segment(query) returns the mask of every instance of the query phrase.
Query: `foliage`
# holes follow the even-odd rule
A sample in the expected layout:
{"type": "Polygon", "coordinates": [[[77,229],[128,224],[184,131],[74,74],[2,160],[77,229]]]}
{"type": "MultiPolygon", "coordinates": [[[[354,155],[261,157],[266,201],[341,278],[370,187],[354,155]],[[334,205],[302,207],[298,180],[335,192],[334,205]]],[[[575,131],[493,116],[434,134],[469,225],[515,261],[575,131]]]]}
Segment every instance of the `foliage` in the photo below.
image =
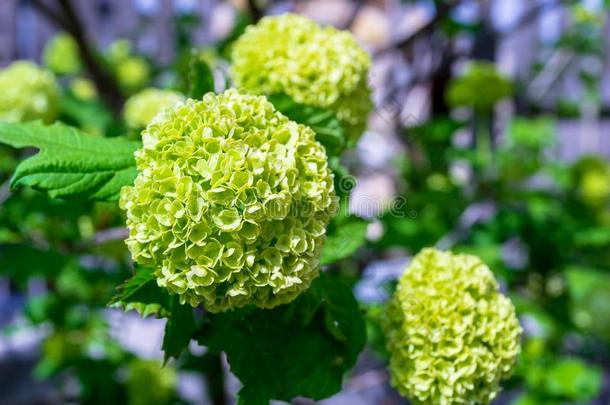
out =
{"type": "Polygon", "coordinates": [[[121,187],[131,183],[135,177],[135,162],[133,154],[139,145],[139,142],[129,142],[122,139],[105,139],[86,135],[74,128],[58,123],[48,126],[35,122],[23,124],[0,123],[0,141],[17,148],[35,147],[41,150],[38,154],[23,161],[17,168],[11,182],[12,187],[27,186],[48,193],[50,197],[67,198],[89,198],[94,200],[109,201],[116,201],[121,187]]]}

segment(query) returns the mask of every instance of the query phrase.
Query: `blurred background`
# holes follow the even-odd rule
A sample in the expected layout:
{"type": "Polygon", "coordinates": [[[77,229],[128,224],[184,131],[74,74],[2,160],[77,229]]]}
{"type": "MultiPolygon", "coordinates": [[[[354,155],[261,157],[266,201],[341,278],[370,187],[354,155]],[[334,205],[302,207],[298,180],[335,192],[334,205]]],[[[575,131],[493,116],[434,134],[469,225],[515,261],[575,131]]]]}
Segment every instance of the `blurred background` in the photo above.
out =
{"type": "MultiPolygon", "coordinates": [[[[515,302],[525,333],[523,351],[514,376],[494,404],[538,405],[581,404],[610,405],[610,71],[608,1],[528,0],[369,0],[256,1],[176,0],[4,0],[0,1],[0,68],[20,59],[30,59],[54,71],[64,88],[61,98],[61,120],[98,135],[138,134],[121,117],[124,99],[147,87],[178,88],[177,74],[193,46],[202,54],[214,77],[216,90],[224,89],[231,42],[251,23],[266,15],[291,11],[352,32],[373,58],[369,79],[375,106],[366,132],[354,150],[343,155],[343,163],[354,175],[349,210],[367,220],[352,257],[341,262],[339,270],[353,286],[367,316],[370,343],[342,392],[321,404],[406,404],[389,386],[383,338],[379,326],[384,299],[411,256],[427,245],[477,254],[494,270],[504,290],[515,302]]],[[[2,146],[0,160],[0,404],[126,403],[133,404],[229,404],[239,385],[224,366],[204,362],[206,353],[195,345],[183,361],[160,368],[163,321],[105,308],[114,287],[128,272],[121,215],[115,207],[52,202],[28,189],[12,195],[7,181],[21,155],[2,146]],[[208,375],[226,376],[220,394],[208,375]]]]}

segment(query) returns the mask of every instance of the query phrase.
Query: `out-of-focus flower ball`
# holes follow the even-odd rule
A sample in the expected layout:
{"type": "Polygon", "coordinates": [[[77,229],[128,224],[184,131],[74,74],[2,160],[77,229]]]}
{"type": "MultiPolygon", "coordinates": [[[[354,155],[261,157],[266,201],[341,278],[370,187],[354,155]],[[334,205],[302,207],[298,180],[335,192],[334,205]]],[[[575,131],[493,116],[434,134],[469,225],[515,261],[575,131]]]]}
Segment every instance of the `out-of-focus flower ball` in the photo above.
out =
{"type": "Polygon", "coordinates": [[[137,90],[145,86],[150,80],[151,72],[148,63],[144,58],[138,57],[131,57],[119,63],[118,63],[115,70],[117,79],[121,87],[129,91],[137,90]]]}
{"type": "Polygon", "coordinates": [[[0,122],[21,122],[33,120],[41,120],[46,123],[54,121],[58,113],[60,91],[54,74],[28,61],[18,61],[0,71],[0,122]]]}
{"type": "Polygon", "coordinates": [[[142,129],[152,122],[153,118],[165,109],[170,108],[184,101],[184,96],[180,93],[174,91],[152,88],[148,88],[130,97],[126,102],[124,109],[124,117],[126,122],[130,127],[142,129]]]}
{"type": "Polygon", "coordinates": [[[499,72],[493,63],[483,62],[472,62],[463,75],[451,81],[447,91],[446,99],[450,106],[465,107],[470,107],[478,111],[491,111],[498,102],[508,97],[512,94],[513,90],[512,84],[510,80],[499,72]]]}
{"type": "Polygon", "coordinates": [[[73,75],[79,73],[82,68],[78,47],[73,37],[66,33],[60,33],[50,40],[44,49],[43,60],[45,66],[58,75],[73,75]]]}

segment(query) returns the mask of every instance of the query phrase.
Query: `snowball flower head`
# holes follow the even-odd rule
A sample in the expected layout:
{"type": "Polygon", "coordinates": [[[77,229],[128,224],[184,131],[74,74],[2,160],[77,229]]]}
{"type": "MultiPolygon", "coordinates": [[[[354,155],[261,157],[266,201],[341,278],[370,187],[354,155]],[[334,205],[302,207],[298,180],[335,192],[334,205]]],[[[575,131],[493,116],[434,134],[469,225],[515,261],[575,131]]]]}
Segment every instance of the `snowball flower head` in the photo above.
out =
{"type": "Polygon", "coordinates": [[[451,81],[447,93],[447,102],[453,106],[459,106],[470,107],[478,111],[491,111],[498,102],[505,98],[509,97],[513,92],[512,84],[508,78],[501,74],[493,63],[483,62],[472,62],[463,75],[451,81]]]}
{"type": "Polygon", "coordinates": [[[135,262],[155,268],[159,284],[193,306],[203,304],[209,311],[216,312],[253,304],[262,308],[270,308],[290,301],[307,288],[319,272],[319,259],[327,225],[336,208],[332,173],[329,169],[324,148],[317,142],[311,129],[293,122],[278,112],[264,97],[241,94],[232,88],[218,96],[208,92],[199,102],[192,99],[160,115],[142,132],[144,147],[135,154],[139,173],[133,187],[123,188],[119,205],[127,211],[127,224],[130,231],[127,243],[135,262]]]}
{"type": "Polygon", "coordinates": [[[77,74],[82,68],[80,56],[77,44],[73,37],[66,33],[60,33],[53,38],[47,45],[44,50],[43,59],[45,67],[46,66],[55,73],[59,75],[70,75],[77,74]]]}
{"type": "Polygon", "coordinates": [[[28,61],[17,61],[5,69],[0,71],[0,122],[21,122],[40,119],[46,123],[54,121],[58,113],[59,95],[59,89],[55,77],[51,72],[47,71],[28,61]]]}
{"type": "Polygon", "coordinates": [[[510,300],[498,292],[498,285],[491,271],[478,257],[464,254],[457,255],[429,248],[422,251],[415,257],[400,280],[396,291],[389,303],[385,327],[390,358],[390,368],[392,384],[415,404],[489,404],[500,389],[500,381],[509,375],[520,350],[520,336],[522,332],[510,300]]]}
{"type": "Polygon", "coordinates": [[[128,91],[132,91],[140,89],[146,85],[150,81],[151,71],[148,62],[143,58],[134,56],[122,61],[115,66],[115,74],[120,86],[128,91]]]}
{"type": "Polygon", "coordinates": [[[248,27],[245,32],[235,43],[232,52],[232,62],[231,73],[236,85],[253,93],[270,95],[283,92],[299,103],[333,110],[346,128],[349,137],[353,142],[360,136],[365,128],[368,115],[373,107],[367,82],[367,75],[370,64],[370,57],[358,44],[352,35],[346,31],[340,31],[332,27],[321,27],[314,22],[304,17],[292,14],[285,14],[279,16],[265,17],[258,24],[248,27]]]}
{"type": "Polygon", "coordinates": [[[184,96],[180,93],[174,91],[151,88],[148,88],[130,97],[126,102],[124,109],[124,118],[128,125],[133,128],[144,128],[150,123],[157,114],[168,108],[170,108],[184,101],[184,96]]]}

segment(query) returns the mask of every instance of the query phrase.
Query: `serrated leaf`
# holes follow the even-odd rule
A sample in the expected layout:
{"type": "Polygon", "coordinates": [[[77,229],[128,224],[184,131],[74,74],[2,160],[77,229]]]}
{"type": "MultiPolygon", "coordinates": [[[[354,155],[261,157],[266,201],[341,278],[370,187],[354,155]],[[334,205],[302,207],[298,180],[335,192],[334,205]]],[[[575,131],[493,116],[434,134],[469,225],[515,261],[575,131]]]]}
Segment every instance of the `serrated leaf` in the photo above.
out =
{"type": "Polygon", "coordinates": [[[337,222],[331,223],[331,227],[329,231],[322,251],[321,262],[324,265],[330,265],[353,254],[356,250],[366,242],[366,234],[369,223],[365,220],[356,216],[351,215],[343,218],[337,218],[337,222]]]}
{"type": "Polygon", "coordinates": [[[32,147],[39,149],[39,153],[21,162],[17,168],[11,182],[11,187],[28,186],[45,193],[54,198],[77,199],[88,199],[102,201],[114,201],[118,199],[120,190],[123,186],[132,184],[137,174],[135,164],[134,152],[140,147],[140,143],[117,138],[102,138],[83,133],[75,128],[58,123],[48,126],[36,122],[22,124],[0,123],[0,142],[17,148],[32,147]]]}
{"type": "Polygon", "coordinates": [[[288,96],[284,94],[275,94],[268,97],[269,100],[275,107],[279,111],[295,122],[305,125],[313,129],[316,134],[316,140],[324,146],[329,156],[335,156],[341,153],[346,143],[346,137],[344,129],[334,112],[321,108],[301,104],[297,103],[288,96]]]}
{"type": "Polygon", "coordinates": [[[224,351],[227,355],[231,370],[243,384],[238,403],[251,405],[268,404],[271,399],[289,401],[298,395],[318,400],[332,395],[340,390],[344,374],[353,366],[366,341],[365,325],[357,303],[350,289],[337,279],[322,273],[307,291],[292,303],[269,310],[263,310],[250,307],[231,312],[212,315],[207,327],[197,339],[214,352],[224,351]]]}
{"type": "Polygon", "coordinates": [[[170,302],[171,298],[164,290],[157,285],[156,277],[153,270],[148,268],[137,268],[133,277],[128,280],[117,288],[118,292],[112,299],[108,306],[115,308],[120,308],[126,311],[135,310],[143,317],[153,314],[158,317],[167,316],[171,313],[170,302]]]}
{"type": "Polygon", "coordinates": [[[164,360],[165,364],[171,358],[178,358],[190,342],[196,327],[195,321],[193,313],[193,308],[189,305],[181,305],[177,296],[173,296],[171,302],[171,314],[168,319],[166,326],[162,348],[164,352],[164,360]]]}

